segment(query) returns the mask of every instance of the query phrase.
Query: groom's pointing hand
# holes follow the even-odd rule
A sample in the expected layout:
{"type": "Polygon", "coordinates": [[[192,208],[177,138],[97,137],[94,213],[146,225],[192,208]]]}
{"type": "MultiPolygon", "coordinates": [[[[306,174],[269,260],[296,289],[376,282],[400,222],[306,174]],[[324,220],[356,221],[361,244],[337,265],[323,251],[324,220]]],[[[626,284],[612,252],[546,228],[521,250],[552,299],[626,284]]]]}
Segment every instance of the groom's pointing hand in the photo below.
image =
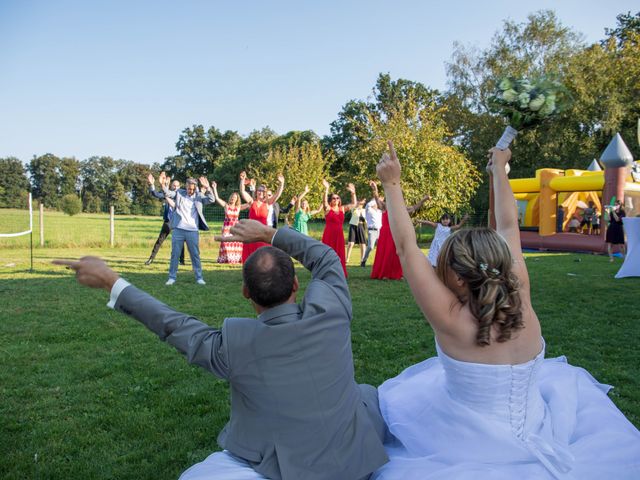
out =
{"type": "Polygon", "coordinates": [[[90,256],[86,256],[77,261],[67,260],[55,260],[51,263],[58,265],[63,265],[76,272],[76,278],[80,284],[93,288],[102,288],[110,292],[116,281],[120,278],[118,274],[109,268],[103,260],[97,257],[90,256]]]}

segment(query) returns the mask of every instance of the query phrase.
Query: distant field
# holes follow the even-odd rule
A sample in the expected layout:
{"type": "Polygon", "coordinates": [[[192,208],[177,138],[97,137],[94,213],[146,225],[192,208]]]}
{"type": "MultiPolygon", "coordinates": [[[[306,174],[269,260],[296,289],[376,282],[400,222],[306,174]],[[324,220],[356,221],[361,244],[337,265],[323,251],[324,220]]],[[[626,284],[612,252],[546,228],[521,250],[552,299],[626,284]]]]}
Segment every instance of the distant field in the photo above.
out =
{"type": "MultiPolygon", "coordinates": [[[[29,249],[0,238],[0,298],[3,304],[0,352],[0,479],[140,479],[177,478],[180,472],[218,448],[215,439],[229,415],[228,386],[192,365],[136,322],[105,307],[108,293],[80,287],[68,270],[50,265],[53,258],[75,258],[88,254],[102,256],[127,279],[176,308],[193,314],[213,326],[220,326],[225,316],[253,315],[249,304],[241,296],[241,267],[216,265],[217,247],[210,234],[202,235],[205,287],[196,286],[189,267],[181,267],[175,287],[164,287],[170,248],[167,242],[152,266],[143,265],[160,228],[160,218],[136,217],[116,218],[116,224],[124,226],[115,248],[96,246],[95,231],[102,235],[106,216],[46,214],[51,244],[34,250],[34,272],[29,273],[29,249]]],[[[610,397],[636,426],[640,426],[640,350],[636,346],[640,333],[640,279],[614,280],[620,261],[611,265],[603,255],[527,254],[534,306],[541,320],[549,356],[566,355],[570,363],[586,368],[600,381],[616,386],[610,397]]],[[[377,385],[412,364],[435,354],[432,330],[426,325],[404,281],[374,281],[369,278],[371,268],[358,267],[358,252],[354,252],[349,269],[349,284],[353,300],[352,340],[357,381],[377,385]]],[[[308,284],[309,274],[298,268],[302,288],[308,284]]],[[[322,224],[312,226],[313,236],[320,236],[322,224]]]]}

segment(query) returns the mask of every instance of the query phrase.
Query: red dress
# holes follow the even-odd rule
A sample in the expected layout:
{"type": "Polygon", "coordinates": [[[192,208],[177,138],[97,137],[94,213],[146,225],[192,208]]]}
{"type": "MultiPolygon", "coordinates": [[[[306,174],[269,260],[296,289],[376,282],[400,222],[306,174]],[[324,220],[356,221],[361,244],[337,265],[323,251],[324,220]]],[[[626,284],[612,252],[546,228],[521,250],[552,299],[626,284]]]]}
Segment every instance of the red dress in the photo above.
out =
{"type": "MultiPolygon", "coordinates": [[[[253,219],[258,221],[265,225],[267,224],[268,208],[268,204],[265,202],[254,201],[251,205],[249,211],[249,219],[253,219]]],[[[247,243],[243,244],[242,259],[243,264],[251,254],[259,248],[270,245],[263,242],[256,242],[254,243],[247,243]]]]}
{"type": "Polygon", "coordinates": [[[382,214],[382,225],[379,236],[375,258],[372,269],[371,279],[400,279],[404,276],[399,258],[396,252],[396,248],[389,225],[387,210],[382,214]]]}
{"type": "Polygon", "coordinates": [[[335,250],[339,257],[344,270],[345,277],[347,277],[345,254],[345,241],[343,228],[344,218],[344,212],[342,211],[336,212],[330,209],[325,215],[325,227],[322,238],[322,242],[335,250]]]}

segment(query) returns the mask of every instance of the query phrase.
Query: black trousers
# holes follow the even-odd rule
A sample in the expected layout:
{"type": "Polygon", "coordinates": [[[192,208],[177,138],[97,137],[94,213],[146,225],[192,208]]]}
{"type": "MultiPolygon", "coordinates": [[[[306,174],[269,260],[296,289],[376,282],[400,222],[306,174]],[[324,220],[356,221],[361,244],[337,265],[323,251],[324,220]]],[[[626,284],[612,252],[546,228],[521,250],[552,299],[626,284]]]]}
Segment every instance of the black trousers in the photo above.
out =
{"type": "MultiPolygon", "coordinates": [[[[169,234],[171,233],[171,229],[168,222],[163,222],[159,236],[155,243],[149,258],[150,260],[154,260],[162,244],[169,234]]],[[[183,244],[180,255],[180,263],[184,265],[184,244],[183,244]]]]}

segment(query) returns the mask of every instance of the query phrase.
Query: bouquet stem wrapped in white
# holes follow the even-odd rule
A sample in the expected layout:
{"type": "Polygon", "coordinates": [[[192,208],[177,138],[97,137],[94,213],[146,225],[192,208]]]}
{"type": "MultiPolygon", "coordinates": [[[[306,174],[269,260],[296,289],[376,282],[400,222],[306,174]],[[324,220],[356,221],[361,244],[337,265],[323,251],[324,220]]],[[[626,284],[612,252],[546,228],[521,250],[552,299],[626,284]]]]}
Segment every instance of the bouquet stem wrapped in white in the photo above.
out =
{"type": "Polygon", "coordinates": [[[490,110],[507,118],[508,125],[496,145],[497,148],[506,149],[517,135],[518,131],[535,126],[550,118],[566,108],[569,101],[569,95],[565,88],[557,82],[543,78],[536,79],[531,81],[525,78],[519,79],[509,77],[501,80],[495,93],[489,99],[490,110]]]}

